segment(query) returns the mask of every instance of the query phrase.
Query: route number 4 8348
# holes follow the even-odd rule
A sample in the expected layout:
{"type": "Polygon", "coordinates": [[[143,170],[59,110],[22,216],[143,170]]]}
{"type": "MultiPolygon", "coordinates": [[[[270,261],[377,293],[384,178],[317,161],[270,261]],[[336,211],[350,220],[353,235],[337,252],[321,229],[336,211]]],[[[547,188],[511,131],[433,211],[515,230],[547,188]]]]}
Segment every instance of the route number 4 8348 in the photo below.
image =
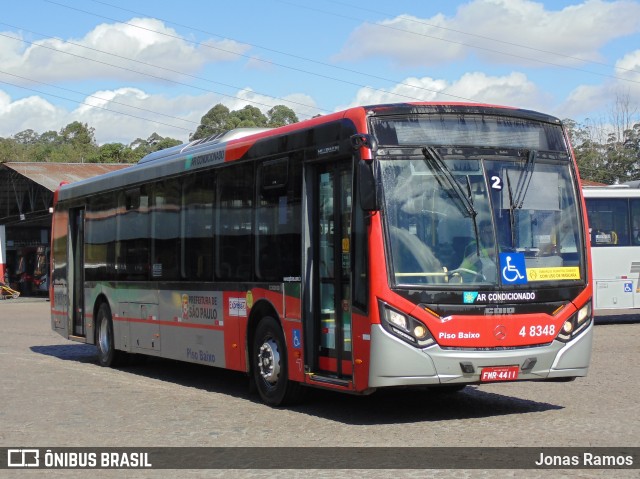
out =
{"type": "Polygon", "coordinates": [[[551,336],[555,337],[556,333],[555,325],[533,325],[528,327],[524,326],[520,329],[519,336],[524,337],[532,337],[551,336]]]}

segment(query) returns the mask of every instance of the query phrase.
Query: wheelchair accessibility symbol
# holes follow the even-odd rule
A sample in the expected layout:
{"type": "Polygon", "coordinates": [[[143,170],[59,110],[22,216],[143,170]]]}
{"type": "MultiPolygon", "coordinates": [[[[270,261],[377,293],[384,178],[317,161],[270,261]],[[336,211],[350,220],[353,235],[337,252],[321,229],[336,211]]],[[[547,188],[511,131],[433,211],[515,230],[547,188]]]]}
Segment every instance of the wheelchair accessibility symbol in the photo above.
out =
{"type": "Polygon", "coordinates": [[[500,253],[500,260],[501,274],[503,282],[509,284],[524,284],[528,283],[526,274],[525,257],[523,253],[509,252],[511,253],[500,253]]]}
{"type": "Polygon", "coordinates": [[[293,329],[293,347],[297,349],[301,348],[301,331],[298,329],[293,329]]]}

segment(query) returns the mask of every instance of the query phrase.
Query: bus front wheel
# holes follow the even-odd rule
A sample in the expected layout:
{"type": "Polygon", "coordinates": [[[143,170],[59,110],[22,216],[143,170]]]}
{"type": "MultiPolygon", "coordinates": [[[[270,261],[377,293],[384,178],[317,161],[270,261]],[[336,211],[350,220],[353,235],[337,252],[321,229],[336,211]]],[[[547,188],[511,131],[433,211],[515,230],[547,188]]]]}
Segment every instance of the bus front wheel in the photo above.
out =
{"type": "Polygon", "coordinates": [[[278,322],[274,318],[266,316],[260,321],[256,329],[253,345],[253,378],[257,389],[263,401],[270,406],[280,406],[289,405],[297,402],[301,399],[303,392],[301,385],[288,380],[287,355],[284,334],[278,322]]]}
{"type": "Polygon", "coordinates": [[[123,361],[124,352],[115,350],[113,327],[111,312],[108,304],[103,302],[99,307],[96,320],[96,342],[99,364],[104,367],[113,367],[118,365],[123,361]]]}

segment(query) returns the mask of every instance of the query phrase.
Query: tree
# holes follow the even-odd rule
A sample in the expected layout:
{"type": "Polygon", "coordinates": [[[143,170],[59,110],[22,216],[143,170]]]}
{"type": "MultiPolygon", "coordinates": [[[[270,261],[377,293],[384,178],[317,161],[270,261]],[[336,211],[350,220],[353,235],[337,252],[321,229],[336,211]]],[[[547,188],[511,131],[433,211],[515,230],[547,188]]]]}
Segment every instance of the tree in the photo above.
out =
{"type": "Polygon", "coordinates": [[[108,143],[100,146],[97,150],[95,154],[88,159],[88,162],[93,163],[121,163],[126,155],[126,150],[129,148],[120,143],[108,143]]]}
{"type": "Polygon", "coordinates": [[[570,120],[565,121],[576,156],[582,179],[614,184],[640,179],[640,118],[638,114],[638,108],[632,104],[629,95],[618,94],[610,112],[608,123],[598,123],[588,120],[582,125],[570,120]]]}
{"type": "Polygon", "coordinates": [[[14,139],[4,138],[0,138],[0,164],[9,161],[15,161],[19,154],[18,149],[19,146],[14,139]]]}
{"type": "Polygon", "coordinates": [[[165,138],[154,132],[154,133],[145,140],[139,138],[137,139],[129,145],[129,149],[132,150],[135,161],[143,157],[147,154],[181,144],[179,140],[167,137],[165,138]]]}
{"type": "Polygon", "coordinates": [[[56,131],[51,131],[46,132],[41,135],[40,136],[38,140],[39,143],[44,143],[52,145],[59,144],[62,140],[61,138],[56,131]]]}
{"type": "Polygon", "coordinates": [[[194,140],[208,137],[225,131],[230,111],[227,107],[221,104],[217,104],[212,108],[201,118],[201,122],[194,133],[190,138],[190,140],[194,140]]]}
{"type": "Polygon", "coordinates": [[[567,130],[573,147],[582,180],[588,180],[603,183],[612,183],[612,176],[606,166],[606,159],[604,143],[605,143],[604,133],[604,126],[595,123],[588,118],[584,124],[580,124],[570,119],[565,119],[563,122],[567,130]]]}
{"type": "Polygon", "coordinates": [[[201,122],[196,131],[189,139],[194,140],[204,138],[237,128],[251,128],[256,127],[260,128],[281,126],[297,122],[299,120],[292,109],[282,105],[278,105],[269,110],[266,115],[261,112],[261,110],[254,106],[248,105],[239,110],[231,111],[225,106],[221,104],[217,104],[202,117],[201,122]]]}
{"type": "Polygon", "coordinates": [[[266,127],[267,121],[267,117],[256,107],[247,105],[240,110],[231,112],[229,116],[228,126],[230,126],[229,130],[236,128],[245,128],[266,127]]]}
{"type": "Polygon", "coordinates": [[[87,124],[83,124],[77,121],[76,121],[69,124],[60,131],[60,136],[63,142],[71,144],[75,146],[95,146],[96,142],[94,134],[94,128],[90,128],[87,124]]]}
{"type": "Polygon", "coordinates": [[[155,150],[153,151],[158,151],[175,146],[182,144],[182,142],[178,140],[171,138],[166,137],[168,138],[163,138],[158,141],[155,145],[155,150]]]}
{"type": "Polygon", "coordinates": [[[267,113],[267,117],[268,119],[267,126],[272,127],[276,127],[288,125],[299,121],[294,111],[287,107],[283,105],[278,105],[270,109],[267,113]]]}
{"type": "Polygon", "coordinates": [[[634,148],[634,132],[639,124],[634,125],[634,120],[638,120],[638,108],[632,103],[628,92],[626,93],[618,93],[614,104],[610,113],[610,121],[612,126],[612,130],[607,137],[607,151],[608,157],[617,177],[618,181],[623,182],[640,179],[640,166],[638,163],[638,153],[636,148],[634,148]]]}
{"type": "Polygon", "coordinates": [[[37,142],[39,137],[37,133],[33,129],[28,129],[18,133],[13,136],[13,138],[18,144],[27,145],[33,144],[37,142]]]}

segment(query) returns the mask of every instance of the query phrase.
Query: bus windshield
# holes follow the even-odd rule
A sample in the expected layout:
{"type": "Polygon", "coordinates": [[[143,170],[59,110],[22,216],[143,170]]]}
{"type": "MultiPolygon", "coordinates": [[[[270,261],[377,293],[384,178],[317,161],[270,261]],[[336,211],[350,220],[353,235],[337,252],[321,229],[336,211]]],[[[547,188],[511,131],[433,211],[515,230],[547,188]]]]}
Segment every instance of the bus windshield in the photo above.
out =
{"type": "Polygon", "coordinates": [[[384,213],[388,245],[390,276],[394,285],[414,287],[428,286],[455,287],[465,284],[486,285],[492,288],[563,285],[570,281],[585,281],[583,240],[580,228],[578,203],[567,156],[563,161],[553,160],[556,156],[529,150],[487,150],[481,153],[467,148],[432,149],[443,161],[439,169],[431,156],[418,150],[390,155],[391,151],[382,151],[379,157],[384,195],[384,213]]]}

